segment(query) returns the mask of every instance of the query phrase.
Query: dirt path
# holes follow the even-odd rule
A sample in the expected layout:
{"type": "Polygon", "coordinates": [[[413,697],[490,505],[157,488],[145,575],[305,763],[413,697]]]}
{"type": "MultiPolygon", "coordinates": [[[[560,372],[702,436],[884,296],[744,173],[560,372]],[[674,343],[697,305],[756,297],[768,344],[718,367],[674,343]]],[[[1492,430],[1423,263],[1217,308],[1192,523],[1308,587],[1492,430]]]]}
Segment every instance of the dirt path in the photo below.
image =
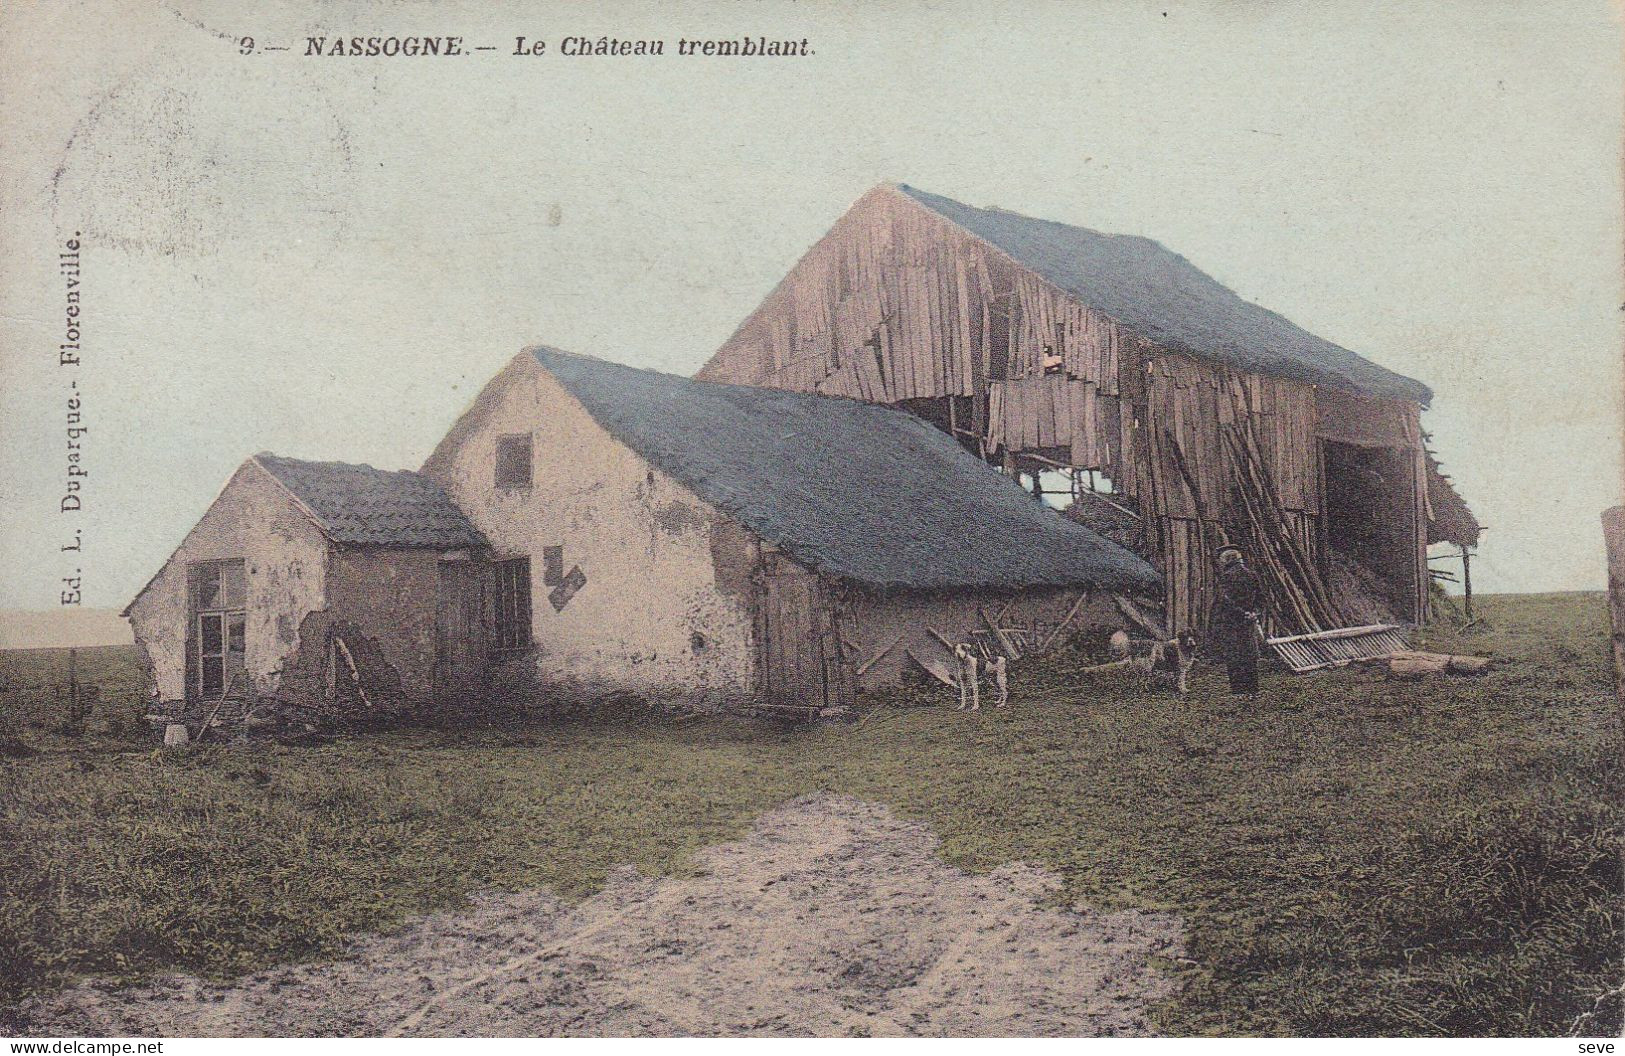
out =
{"type": "Polygon", "coordinates": [[[1038,869],[1010,865],[980,878],[955,870],[936,857],[936,837],[879,805],[826,796],[796,800],[763,816],[744,840],[707,849],[697,857],[700,877],[649,879],[629,869],[616,873],[601,893],[572,907],[543,892],[481,896],[471,908],[419,918],[392,935],[363,938],[345,961],[281,967],[219,985],[184,976],[123,990],[85,984],[24,1008],[32,1033],[54,1035],[969,1035],[1095,1035],[1144,1033],[1146,1006],[1170,992],[1170,981],[1147,965],[1149,955],[1177,953],[1179,920],[1167,914],[1072,912],[1039,904],[1056,882],[1038,869]]]}

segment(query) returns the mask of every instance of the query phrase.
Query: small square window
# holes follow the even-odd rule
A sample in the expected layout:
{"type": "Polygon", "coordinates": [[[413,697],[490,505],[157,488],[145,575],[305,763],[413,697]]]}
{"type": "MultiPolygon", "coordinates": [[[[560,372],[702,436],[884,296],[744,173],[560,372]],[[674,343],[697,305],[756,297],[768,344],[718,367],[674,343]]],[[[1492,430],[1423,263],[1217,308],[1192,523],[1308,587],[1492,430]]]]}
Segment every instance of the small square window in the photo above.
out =
{"type": "Polygon", "coordinates": [[[532,482],[532,438],[530,434],[516,434],[497,437],[495,469],[495,486],[501,488],[528,488],[532,482]]]}

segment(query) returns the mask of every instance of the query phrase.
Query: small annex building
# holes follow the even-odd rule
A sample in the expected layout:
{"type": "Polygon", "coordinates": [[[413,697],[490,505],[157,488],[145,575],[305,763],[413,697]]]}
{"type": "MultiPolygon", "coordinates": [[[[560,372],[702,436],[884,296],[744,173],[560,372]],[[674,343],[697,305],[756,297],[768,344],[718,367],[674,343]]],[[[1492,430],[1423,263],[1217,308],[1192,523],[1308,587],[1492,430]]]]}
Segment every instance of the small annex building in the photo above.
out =
{"type": "Polygon", "coordinates": [[[586,699],[622,693],[685,703],[813,711],[851,703],[856,690],[897,682],[909,669],[946,673],[951,644],[1002,635],[1034,645],[1069,628],[1122,623],[1113,595],[1158,596],[1161,578],[1141,558],[1047,508],[942,432],[904,412],[847,399],[696,380],[535,347],[519,354],[490,382],[421,468],[491,545],[491,684],[497,693],[548,693],[586,699]]]}
{"type": "Polygon", "coordinates": [[[261,453],[244,461],[169,559],[125,609],[147,666],[151,696],[174,717],[195,717],[213,701],[292,700],[338,710],[417,713],[443,699],[478,689],[484,679],[487,542],[437,484],[416,472],[386,472],[366,465],[303,461],[261,453]]]}

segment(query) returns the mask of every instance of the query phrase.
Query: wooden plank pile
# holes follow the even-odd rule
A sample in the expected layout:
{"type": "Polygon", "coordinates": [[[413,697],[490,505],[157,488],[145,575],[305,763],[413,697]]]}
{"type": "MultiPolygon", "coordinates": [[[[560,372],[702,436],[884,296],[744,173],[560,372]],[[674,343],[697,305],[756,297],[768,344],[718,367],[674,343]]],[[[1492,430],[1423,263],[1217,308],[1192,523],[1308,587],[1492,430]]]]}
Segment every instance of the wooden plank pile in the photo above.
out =
{"type": "Polygon", "coordinates": [[[1238,416],[1238,420],[1220,430],[1235,469],[1236,492],[1241,498],[1252,535],[1250,555],[1270,597],[1270,608],[1276,622],[1293,634],[1309,634],[1339,628],[1345,621],[1316,567],[1306,551],[1276,493],[1270,474],[1266,471],[1250,421],[1238,416]]]}
{"type": "Polygon", "coordinates": [[[1616,674],[1616,689],[1620,708],[1625,714],[1625,506],[1616,506],[1605,511],[1602,516],[1608,569],[1608,591],[1612,628],[1612,648],[1616,674]]]}
{"type": "Polygon", "coordinates": [[[1356,660],[1371,659],[1373,649],[1383,654],[1405,650],[1406,644],[1396,625],[1380,624],[1271,638],[1267,642],[1294,673],[1304,673],[1325,668],[1341,666],[1356,660]]]}

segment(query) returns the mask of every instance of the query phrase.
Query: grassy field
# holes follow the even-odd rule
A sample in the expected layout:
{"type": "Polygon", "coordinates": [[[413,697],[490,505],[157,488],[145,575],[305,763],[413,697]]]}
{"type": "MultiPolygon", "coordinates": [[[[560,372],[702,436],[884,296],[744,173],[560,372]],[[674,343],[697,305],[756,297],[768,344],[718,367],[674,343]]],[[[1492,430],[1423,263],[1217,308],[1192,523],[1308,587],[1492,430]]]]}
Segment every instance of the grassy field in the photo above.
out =
{"type": "MultiPolygon", "coordinates": [[[[827,789],[885,802],[935,827],[949,862],[978,871],[1023,858],[1056,872],[1072,900],[1177,909],[1189,923],[1181,996],[1157,1011],[1161,1029],[1180,1034],[1560,1034],[1625,978],[1625,778],[1601,595],[1486,597],[1476,627],[1429,631],[1428,645],[1498,657],[1487,677],[1396,683],[1364,670],[1267,677],[1259,700],[1236,702],[1205,669],[1184,704],[1105,676],[1073,676],[1064,655],[1019,669],[1012,711],[969,715],[916,707],[877,707],[856,724],[790,729],[746,721],[661,718],[362,736],[312,748],[230,747],[161,753],[141,738],[129,651],[81,652],[81,676],[102,682],[106,699],[82,738],[57,733],[49,683],[61,677],[61,656],[18,652],[0,657],[0,1004],[87,972],[122,977],[175,969],[221,974],[338,951],[347,932],[381,928],[484,887],[550,885],[569,896],[590,893],[619,862],[651,872],[681,871],[693,849],[739,834],[760,811],[798,794],[827,789]]],[[[1584,1025],[1590,1035],[1620,1029],[1617,1001],[1584,1025]]]]}

